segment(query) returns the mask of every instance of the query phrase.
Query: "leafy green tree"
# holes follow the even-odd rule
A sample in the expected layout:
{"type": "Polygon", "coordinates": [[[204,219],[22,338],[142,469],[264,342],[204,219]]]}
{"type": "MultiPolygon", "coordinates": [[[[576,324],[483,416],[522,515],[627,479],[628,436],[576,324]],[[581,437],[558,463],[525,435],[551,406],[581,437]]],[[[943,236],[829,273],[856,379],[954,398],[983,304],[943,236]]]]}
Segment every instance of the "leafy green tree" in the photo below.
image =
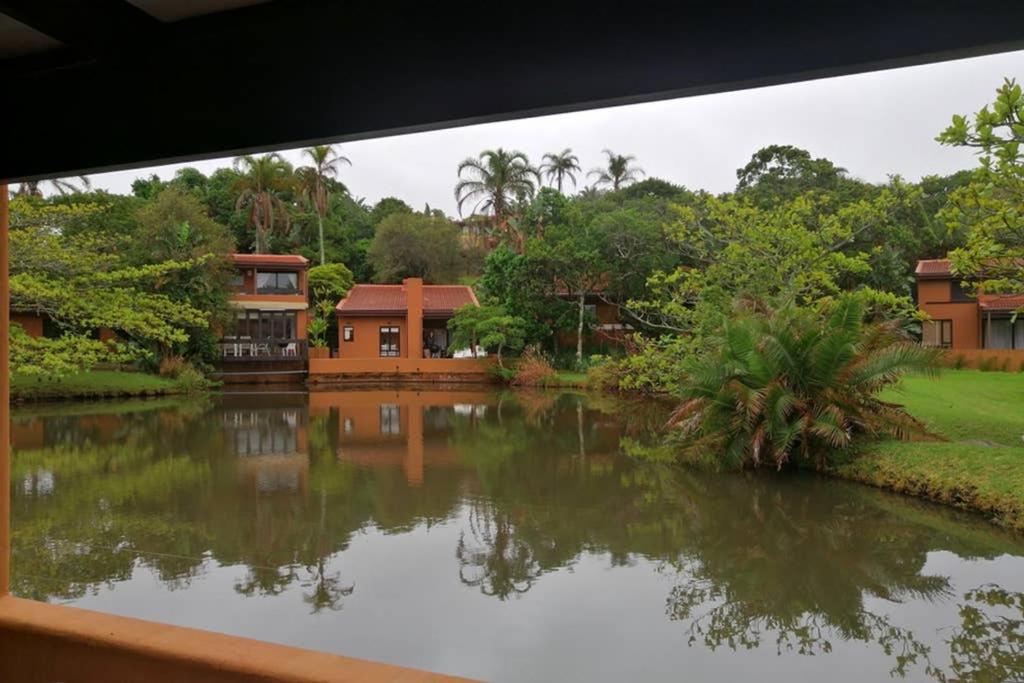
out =
{"type": "Polygon", "coordinates": [[[189,342],[188,329],[208,326],[210,315],[185,300],[180,300],[159,291],[160,284],[201,265],[198,259],[170,260],[135,266],[124,261],[119,236],[95,232],[63,235],[58,226],[72,215],[97,210],[93,207],[27,207],[30,218],[19,215],[23,205],[19,198],[11,203],[12,224],[19,226],[10,233],[11,265],[11,310],[37,313],[51,319],[62,331],[61,338],[33,340],[12,329],[12,371],[57,375],[90,368],[101,358],[113,362],[144,358],[151,350],[164,351],[189,342]],[[102,328],[114,330],[120,339],[102,346],[92,338],[95,331],[102,328]]]}
{"type": "Polygon", "coordinates": [[[569,147],[558,153],[548,153],[543,156],[543,162],[539,168],[540,174],[547,177],[548,181],[553,181],[559,193],[563,193],[563,184],[566,179],[572,182],[573,187],[576,188],[576,174],[581,172],[578,158],[569,147]]]}
{"type": "Polygon", "coordinates": [[[314,314],[309,323],[308,330],[312,341],[321,341],[314,346],[327,346],[327,338],[334,338],[331,331],[336,331],[335,307],[341,299],[345,297],[354,284],[352,272],[344,265],[339,263],[332,263],[313,267],[309,271],[308,278],[312,309],[314,314]]]}
{"type": "Polygon", "coordinates": [[[767,208],[776,203],[790,201],[811,189],[835,193],[846,178],[846,169],[838,167],[826,158],[812,158],[807,150],[788,145],[771,145],[760,149],[752,155],[751,160],[742,168],[736,171],[737,179],[736,194],[750,200],[756,205],[767,208]]]}
{"type": "Polygon", "coordinates": [[[836,453],[851,446],[856,438],[883,434],[903,439],[926,429],[900,406],[880,400],[877,395],[883,389],[896,383],[905,372],[928,372],[937,364],[937,351],[914,344],[901,335],[895,322],[864,324],[864,304],[856,297],[843,297],[824,316],[816,309],[800,309],[790,303],[772,311],[752,307],[725,323],[719,338],[711,340],[714,350],[690,364],[680,394],[683,401],[672,416],[686,456],[694,459],[719,458],[732,467],[771,465],[779,469],[791,461],[823,470],[836,453]]]}
{"type": "Polygon", "coordinates": [[[949,198],[949,203],[940,214],[951,231],[967,230],[967,244],[949,254],[955,270],[972,281],[978,291],[1012,293],[1024,291],[1024,152],[1020,149],[1024,139],[1024,98],[1020,85],[1010,78],[996,90],[995,102],[980,109],[972,118],[955,114],[951,124],[936,138],[941,144],[978,149],[981,163],[971,183],[954,191],[949,198]]]}
{"type": "Polygon", "coordinates": [[[610,150],[606,149],[602,151],[607,156],[606,167],[593,169],[588,173],[588,177],[595,176],[595,186],[608,186],[614,191],[639,180],[645,173],[643,169],[634,165],[635,157],[631,155],[617,155],[610,150]]]}
{"type": "Polygon", "coordinates": [[[293,190],[294,178],[291,166],[277,152],[259,156],[246,155],[236,158],[234,163],[235,171],[241,175],[234,188],[236,193],[235,210],[246,210],[248,226],[255,232],[255,249],[257,253],[265,252],[268,247],[269,234],[278,228],[286,230],[291,226],[288,207],[283,195],[293,190]]]}
{"type": "Polygon", "coordinates": [[[218,329],[223,329],[231,320],[229,282],[235,271],[228,257],[235,249],[233,237],[227,228],[210,219],[202,202],[183,185],[174,182],[140,209],[137,216],[138,225],[131,252],[131,263],[139,265],[153,265],[166,262],[188,263],[192,266],[179,269],[154,284],[153,291],[165,295],[178,302],[187,303],[205,314],[204,324],[187,328],[188,342],[177,350],[183,355],[207,362],[216,360],[218,329]]]}
{"type": "Polygon", "coordinates": [[[370,222],[372,226],[376,226],[393,213],[402,213],[409,214],[414,213],[412,207],[402,200],[394,197],[384,197],[375,204],[369,213],[370,222]]]}
{"type": "Polygon", "coordinates": [[[434,215],[395,213],[387,217],[377,226],[375,235],[367,253],[367,257],[374,270],[376,282],[398,282],[407,277],[420,277],[431,283],[452,283],[463,273],[458,228],[446,218],[434,215]]]}
{"type": "Polygon", "coordinates": [[[530,165],[527,155],[518,151],[509,151],[499,148],[495,150],[485,150],[476,158],[467,158],[458,165],[459,180],[454,189],[460,215],[468,201],[473,203],[473,213],[481,211],[492,215],[496,229],[514,242],[520,251],[522,247],[522,238],[510,229],[509,220],[512,216],[515,204],[531,198],[540,180],[539,173],[530,165]]]}
{"type": "Polygon", "coordinates": [[[341,165],[351,165],[351,161],[337,151],[333,145],[317,145],[303,150],[303,155],[309,158],[311,165],[301,167],[295,172],[301,194],[311,205],[317,217],[318,225],[320,260],[321,265],[326,263],[324,239],[323,220],[329,209],[332,185],[337,184],[339,189],[344,190],[344,186],[337,183],[336,179],[341,165]]]}
{"type": "Polygon", "coordinates": [[[517,351],[523,348],[526,340],[526,321],[519,317],[511,315],[500,305],[488,304],[480,305],[468,304],[456,310],[454,315],[448,322],[448,328],[451,333],[451,344],[455,349],[472,348],[475,354],[477,346],[495,352],[499,367],[503,368],[503,351],[508,350],[517,351]]]}
{"type": "Polygon", "coordinates": [[[511,314],[527,321],[527,343],[542,343],[550,339],[552,332],[549,322],[559,317],[563,302],[553,296],[553,282],[547,279],[544,264],[525,254],[519,254],[506,245],[500,245],[487,255],[482,274],[476,286],[483,297],[500,305],[511,314]]]}

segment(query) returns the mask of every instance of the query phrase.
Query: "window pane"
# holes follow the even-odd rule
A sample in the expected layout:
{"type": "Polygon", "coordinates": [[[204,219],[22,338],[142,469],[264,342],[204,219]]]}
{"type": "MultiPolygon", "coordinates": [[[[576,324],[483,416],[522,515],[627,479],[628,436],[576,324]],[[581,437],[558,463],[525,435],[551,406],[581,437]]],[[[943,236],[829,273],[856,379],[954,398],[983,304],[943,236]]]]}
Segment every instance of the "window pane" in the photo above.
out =
{"type": "Polygon", "coordinates": [[[258,272],[256,277],[257,287],[258,290],[270,289],[276,287],[276,280],[275,273],[268,273],[258,272]]]}
{"type": "Polygon", "coordinates": [[[1014,348],[1019,349],[1024,349],[1024,314],[1016,319],[1015,326],[1014,348]]]}
{"type": "Polygon", "coordinates": [[[941,344],[940,331],[938,321],[931,320],[933,321],[924,321],[922,329],[922,344],[925,346],[940,346],[941,344]]]}
{"type": "Polygon", "coordinates": [[[985,323],[986,335],[986,342],[985,347],[992,349],[1007,349],[1011,348],[1011,327],[1009,319],[993,319],[985,323]]]}

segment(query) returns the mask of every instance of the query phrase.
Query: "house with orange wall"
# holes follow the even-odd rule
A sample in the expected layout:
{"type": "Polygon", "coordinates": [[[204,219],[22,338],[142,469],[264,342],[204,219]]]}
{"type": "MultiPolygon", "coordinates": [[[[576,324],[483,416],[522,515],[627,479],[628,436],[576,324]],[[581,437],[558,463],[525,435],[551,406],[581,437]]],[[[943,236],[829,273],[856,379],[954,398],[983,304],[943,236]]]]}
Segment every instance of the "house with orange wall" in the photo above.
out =
{"type": "Polygon", "coordinates": [[[306,358],[308,311],[308,277],[309,261],[301,255],[259,254],[230,254],[235,271],[231,284],[230,304],[235,311],[234,320],[223,333],[221,344],[222,359],[226,362],[258,362],[276,360],[297,360],[306,358]]]}
{"type": "Polygon", "coordinates": [[[446,358],[449,354],[450,339],[447,324],[459,307],[469,304],[480,305],[472,289],[463,285],[425,285],[421,278],[407,278],[402,284],[382,285],[356,284],[336,307],[338,326],[338,357],[342,359],[411,358],[446,358]]]}
{"type": "Polygon", "coordinates": [[[915,269],[918,308],[931,318],[923,323],[922,343],[927,346],[934,346],[959,350],[988,349],[1024,349],[1024,316],[1015,316],[1014,312],[1024,308],[1024,294],[1005,295],[995,294],[981,294],[975,297],[965,291],[962,280],[952,273],[949,259],[920,260],[915,269]]]}

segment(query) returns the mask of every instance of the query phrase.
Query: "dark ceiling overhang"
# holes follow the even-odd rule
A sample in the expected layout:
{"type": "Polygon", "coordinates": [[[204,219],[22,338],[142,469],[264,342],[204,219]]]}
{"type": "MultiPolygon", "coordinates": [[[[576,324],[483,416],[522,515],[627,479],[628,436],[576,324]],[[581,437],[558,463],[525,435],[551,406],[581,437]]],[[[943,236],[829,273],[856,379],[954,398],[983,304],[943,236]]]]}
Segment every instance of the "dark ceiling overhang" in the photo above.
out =
{"type": "Polygon", "coordinates": [[[122,0],[0,0],[0,12],[60,41],[62,49],[0,61],[5,93],[0,118],[5,142],[0,157],[0,178],[20,179],[73,174],[326,141],[338,141],[778,83],[1024,48],[1024,2],[756,3],[673,3],[662,6],[549,3],[533,7],[512,4],[496,14],[462,3],[352,3],[280,1],[164,24],[122,0]]]}

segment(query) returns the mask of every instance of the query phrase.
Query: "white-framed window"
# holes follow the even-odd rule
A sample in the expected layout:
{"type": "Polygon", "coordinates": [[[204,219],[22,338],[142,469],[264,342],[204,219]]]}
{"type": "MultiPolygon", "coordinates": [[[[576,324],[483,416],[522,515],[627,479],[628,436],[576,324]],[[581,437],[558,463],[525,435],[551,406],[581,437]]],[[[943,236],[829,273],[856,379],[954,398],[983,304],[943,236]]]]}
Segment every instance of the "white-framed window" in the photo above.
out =
{"type": "Polygon", "coordinates": [[[400,328],[392,326],[382,326],[380,329],[379,347],[381,357],[398,357],[400,354],[400,328]]]}
{"type": "Polygon", "coordinates": [[[349,325],[345,325],[343,328],[343,342],[350,342],[354,341],[354,330],[353,326],[349,325]]]}

